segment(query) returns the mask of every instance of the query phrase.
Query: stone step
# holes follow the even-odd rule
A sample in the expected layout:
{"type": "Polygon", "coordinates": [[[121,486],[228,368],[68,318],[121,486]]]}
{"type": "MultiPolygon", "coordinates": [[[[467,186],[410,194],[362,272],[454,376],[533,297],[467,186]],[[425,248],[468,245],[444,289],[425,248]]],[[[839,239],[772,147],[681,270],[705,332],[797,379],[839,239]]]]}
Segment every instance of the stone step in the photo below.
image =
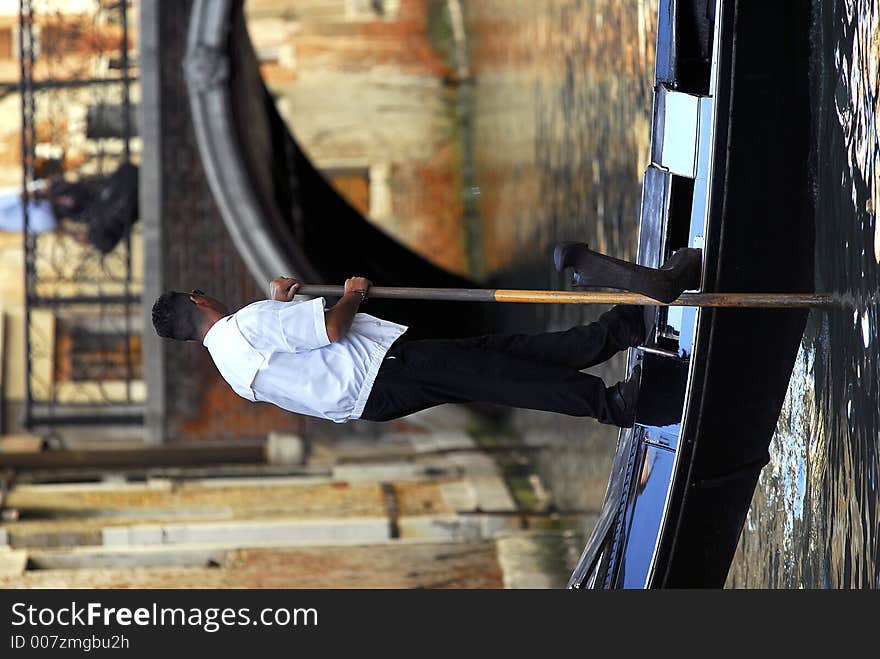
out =
{"type": "Polygon", "coordinates": [[[322,544],[344,545],[349,544],[368,544],[390,540],[389,521],[383,517],[368,518],[347,518],[296,520],[231,521],[221,522],[150,524],[104,528],[101,541],[104,546],[119,547],[186,544],[225,544],[244,547],[275,546],[300,546],[322,544]]]}
{"type": "Polygon", "coordinates": [[[173,547],[165,546],[155,547],[126,547],[121,549],[104,547],[88,547],[49,551],[31,551],[28,556],[28,569],[126,569],[152,567],[219,567],[223,565],[229,550],[225,548],[192,546],[173,547]]]}
{"type": "Polygon", "coordinates": [[[13,577],[21,575],[26,569],[28,556],[26,551],[18,550],[14,550],[7,547],[0,547],[0,577],[13,577]]]}

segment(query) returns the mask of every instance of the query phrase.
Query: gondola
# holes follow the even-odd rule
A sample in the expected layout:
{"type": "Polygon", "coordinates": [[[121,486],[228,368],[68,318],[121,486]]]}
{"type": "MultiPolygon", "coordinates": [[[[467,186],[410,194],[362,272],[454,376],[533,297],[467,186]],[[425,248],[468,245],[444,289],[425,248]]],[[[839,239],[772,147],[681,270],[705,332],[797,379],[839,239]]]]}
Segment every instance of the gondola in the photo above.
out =
{"type": "MultiPolygon", "coordinates": [[[[703,248],[702,292],[812,292],[814,233],[812,222],[809,75],[810,3],[794,0],[760,3],[725,0],[660,0],[650,165],[644,174],[637,262],[656,267],[680,246],[703,248]]],[[[761,470],[769,460],[768,452],[805,325],[807,311],[791,309],[766,310],[659,307],[656,334],[645,346],[629,351],[629,368],[641,364],[641,386],[635,427],[621,431],[601,512],[567,587],[601,589],[724,586],[761,470]]]]}

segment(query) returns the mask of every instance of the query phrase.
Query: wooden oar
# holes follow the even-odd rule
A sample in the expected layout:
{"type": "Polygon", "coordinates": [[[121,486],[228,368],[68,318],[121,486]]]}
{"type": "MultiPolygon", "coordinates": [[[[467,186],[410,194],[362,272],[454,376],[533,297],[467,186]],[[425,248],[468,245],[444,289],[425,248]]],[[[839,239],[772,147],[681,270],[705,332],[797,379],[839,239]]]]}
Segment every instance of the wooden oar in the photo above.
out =
{"type": "MultiPolygon", "coordinates": [[[[549,304],[609,304],[664,305],[664,303],[640,294],[623,292],[479,289],[382,287],[370,288],[369,298],[403,299],[468,302],[495,302],[549,304]]],[[[795,308],[828,307],[833,305],[832,295],[814,293],[804,294],[768,293],[685,293],[678,299],[670,303],[671,306],[756,308],[795,308]]],[[[304,295],[337,297],[343,294],[343,286],[302,284],[297,292],[304,295]]]]}

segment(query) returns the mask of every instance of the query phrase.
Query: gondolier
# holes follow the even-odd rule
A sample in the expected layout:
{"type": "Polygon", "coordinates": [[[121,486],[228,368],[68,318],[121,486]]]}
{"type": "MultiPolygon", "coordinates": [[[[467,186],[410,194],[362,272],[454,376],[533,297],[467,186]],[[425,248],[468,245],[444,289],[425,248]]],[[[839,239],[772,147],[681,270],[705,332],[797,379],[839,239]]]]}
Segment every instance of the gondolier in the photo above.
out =
{"type": "MultiPolygon", "coordinates": [[[[356,276],[346,280],[341,299],[331,308],[326,310],[324,297],[302,302],[293,301],[300,284],[294,278],[278,277],[270,284],[270,299],[253,303],[231,314],[222,302],[200,291],[164,293],[155,303],[151,314],[156,332],[164,338],[200,342],[207,348],[221,375],[238,395],[252,401],[269,402],[287,410],[342,423],[355,419],[387,422],[440,404],[481,402],[595,418],[600,422],[629,428],[634,422],[638,390],[638,370],[628,379],[607,387],[601,379],[582,371],[644,341],[653,327],[653,316],[639,306],[617,305],[594,322],[564,331],[535,334],[491,335],[462,339],[406,340],[406,327],[358,311],[369,295],[371,281],[356,276]]],[[[576,244],[566,244],[557,250],[556,268],[575,266],[581,282],[589,282],[593,265],[603,268],[602,286],[612,285],[607,276],[607,258],[576,244]]],[[[673,291],[692,287],[699,254],[689,254],[678,266],[661,271],[673,291]]]]}

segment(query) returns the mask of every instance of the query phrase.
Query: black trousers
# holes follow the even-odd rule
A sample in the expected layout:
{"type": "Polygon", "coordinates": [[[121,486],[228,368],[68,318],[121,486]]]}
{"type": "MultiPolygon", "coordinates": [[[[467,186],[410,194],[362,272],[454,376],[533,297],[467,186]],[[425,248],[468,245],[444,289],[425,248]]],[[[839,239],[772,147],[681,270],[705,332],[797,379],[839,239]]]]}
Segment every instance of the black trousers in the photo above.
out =
{"type": "Polygon", "coordinates": [[[361,418],[373,421],[387,421],[445,403],[482,402],[596,418],[599,422],[614,424],[616,410],[609,397],[611,391],[599,378],[580,371],[604,361],[619,351],[642,343],[645,333],[642,307],[619,305],[602,315],[596,322],[564,331],[537,334],[491,335],[455,340],[399,340],[391,346],[381,366],[361,418]]]}

